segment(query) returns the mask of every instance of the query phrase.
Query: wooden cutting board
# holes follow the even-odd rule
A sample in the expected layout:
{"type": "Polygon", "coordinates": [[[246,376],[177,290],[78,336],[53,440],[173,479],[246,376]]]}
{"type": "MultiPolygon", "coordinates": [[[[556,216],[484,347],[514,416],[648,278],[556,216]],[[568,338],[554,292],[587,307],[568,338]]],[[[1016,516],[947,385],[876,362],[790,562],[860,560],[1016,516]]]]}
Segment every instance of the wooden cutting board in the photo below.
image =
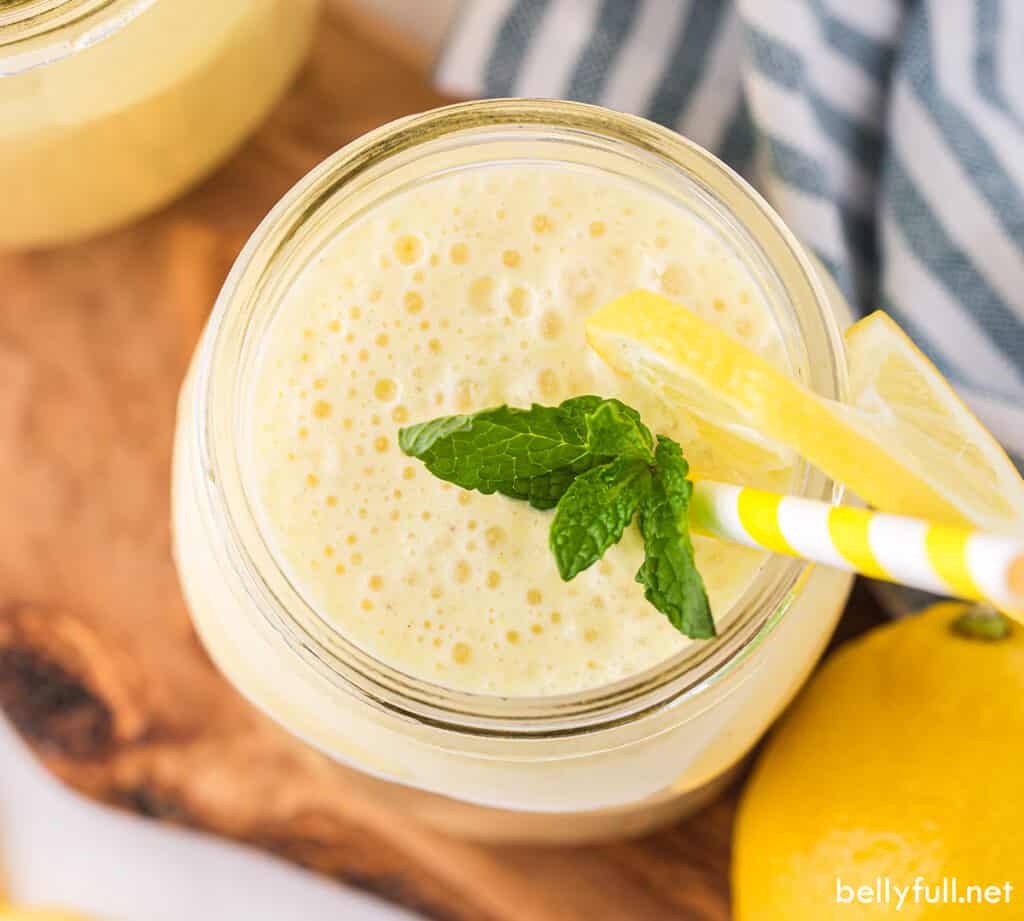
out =
{"type": "MultiPolygon", "coordinates": [[[[637,842],[572,850],[488,847],[447,840],[361,797],[341,770],[296,742],[252,709],[215,671],[189,625],[170,558],[168,484],[175,397],[188,359],[210,306],[234,258],[261,217],[291,184],[333,150],[381,122],[444,102],[429,86],[423,59],[340,5],[329,7],[308,68],[269,121],[233,160],[177,204],[131,228],[60,251],[0,257],[0,698],[0,704],[51,771],[86,795],[134,811],[245,841],[440,919],[532,921],[689,919],[719,921],[729,918],[727,871],[735,792],[674,829],[637,842]]],[[[879,618],[872,601],[860,591],[847,630],[859,629],[879,618]]]]}

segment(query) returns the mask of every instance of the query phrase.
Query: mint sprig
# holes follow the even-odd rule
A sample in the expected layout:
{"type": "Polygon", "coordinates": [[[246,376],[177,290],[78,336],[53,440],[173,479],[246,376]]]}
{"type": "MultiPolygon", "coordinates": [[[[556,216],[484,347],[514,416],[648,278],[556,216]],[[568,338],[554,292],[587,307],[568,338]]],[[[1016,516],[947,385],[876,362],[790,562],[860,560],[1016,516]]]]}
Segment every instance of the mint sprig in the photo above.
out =
{"type": "Polygon", "coordinates": [[[635,579],[645,586],[645,597],[689,638],[713,638],[715,628],[703,581],[696,567],[687,516],[692,487],[680,445],[665,436],[654,438],[636,410],[617,400],[588,395],[570,399],[553,408],[535,404],[526,410],[501,406],[468,415],[443,417],[399,430],[399,444],[405,454],[420,459],[434,475],[463,488],[525,500],[538,509],[556,508],[548,538],[561,578],[567,582],[598,561],[617,542],[639,512],[639,526],[644,539],[645,559],[635,579]]]}

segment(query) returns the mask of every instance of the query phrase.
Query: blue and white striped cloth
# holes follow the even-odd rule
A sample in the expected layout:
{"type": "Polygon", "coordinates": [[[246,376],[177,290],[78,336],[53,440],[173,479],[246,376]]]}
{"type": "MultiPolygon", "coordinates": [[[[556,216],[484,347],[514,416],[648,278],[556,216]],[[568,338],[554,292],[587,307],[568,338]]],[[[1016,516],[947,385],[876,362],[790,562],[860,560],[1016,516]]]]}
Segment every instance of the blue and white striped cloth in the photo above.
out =
{"type": "Polygon", "coordinates": [[[1024,455],[1024,0],[466,0],[435,70],[444,90],[463,96],[540,96],[579,99],[647,116],[693,139],[748,176],[825,264],[861,314],[882,306],[909,331],[1020,463],[1024,455]]]}

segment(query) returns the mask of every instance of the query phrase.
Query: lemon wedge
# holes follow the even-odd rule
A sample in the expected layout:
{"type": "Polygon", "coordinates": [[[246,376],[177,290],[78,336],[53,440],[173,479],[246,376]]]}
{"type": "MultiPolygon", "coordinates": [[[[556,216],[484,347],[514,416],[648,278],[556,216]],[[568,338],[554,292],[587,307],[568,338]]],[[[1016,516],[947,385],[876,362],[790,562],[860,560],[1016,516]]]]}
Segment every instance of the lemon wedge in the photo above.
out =
{"type": "Polygon", "coordinates": [[[997,440],[966,406],[947,381],[892,318],[880,310],[853,325],[845,334],[852,405],[875,421],[876,427],[901,443],[923,465],[922,469],[955,503],[965,518],[974,524],[992,531],[1024,530],[1024,480],[997,440]]]}
{"type": "Polygon", "coordinates": [[[960,401],[947,382],[888,317],[878,313],[855,325],[848,335],[848,357],[854,384],[852,405],[823,399],[728,334],[680,305],[646,290],[637,290],[605,305],[588,318],[586,329],[589,345],[616,371],[682,401],[690,411],[737,438],[750,438],[747,450],[767,452],[795,451],[878,509],[953,524],[970,524],[996,531],[1019,530],[1024,519],[1024,483],[1002,449],[960,401]]]}

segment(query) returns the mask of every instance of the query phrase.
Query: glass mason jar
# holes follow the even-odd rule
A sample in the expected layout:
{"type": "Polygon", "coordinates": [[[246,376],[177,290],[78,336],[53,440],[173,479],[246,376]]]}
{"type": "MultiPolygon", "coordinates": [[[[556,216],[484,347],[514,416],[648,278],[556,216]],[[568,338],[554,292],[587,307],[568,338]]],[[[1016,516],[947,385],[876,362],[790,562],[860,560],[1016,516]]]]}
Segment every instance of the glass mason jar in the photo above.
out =
{"type": "Polygon", "coordinates": [[[296,72],[308,49],[318,0],[5,0],[0,3],[0,248],[18,248],[61,243],[107,229],[162,205],[225,158],[266,114],[296,72]]]}
{"type": "MultiPolygon", "coordinates": [[[[177,565],[196,627],[220,668],[252,702],[301,738],[350,768],[371,795],[450,832],[487,839],[574,842],[638,834],[692,810],[719,789],[804,681],[828,640],[849,592],[850,576],[772,557],[745,590],[717,639],[695,644],[647,672],[597,689],[554,697],[507,698],[454,691],[399,672],[353,645],[298,594],[261,532],[240,454],[241,431],[257,350],[287,290],[327,240],[391,195],[447,171],[516,160],[581,165],[626,177],[687,208],[730,245],[760,288],[782,333],[795,376],[826,398],[844,399],[846,366],[835,314],[848,310],[826,288],[804,250],[761,198],[738,176],[698,146],[648,121],[570,102],[499,100],[461,104],[400,120],[374,131],[333,155],[287,194],[250,239],[224,286],[181,394],[174,466],[174,528],[177,565]]],[[[799,494],[839,502],[841,489],[805,464],[797,476],[799,494]]]]}

